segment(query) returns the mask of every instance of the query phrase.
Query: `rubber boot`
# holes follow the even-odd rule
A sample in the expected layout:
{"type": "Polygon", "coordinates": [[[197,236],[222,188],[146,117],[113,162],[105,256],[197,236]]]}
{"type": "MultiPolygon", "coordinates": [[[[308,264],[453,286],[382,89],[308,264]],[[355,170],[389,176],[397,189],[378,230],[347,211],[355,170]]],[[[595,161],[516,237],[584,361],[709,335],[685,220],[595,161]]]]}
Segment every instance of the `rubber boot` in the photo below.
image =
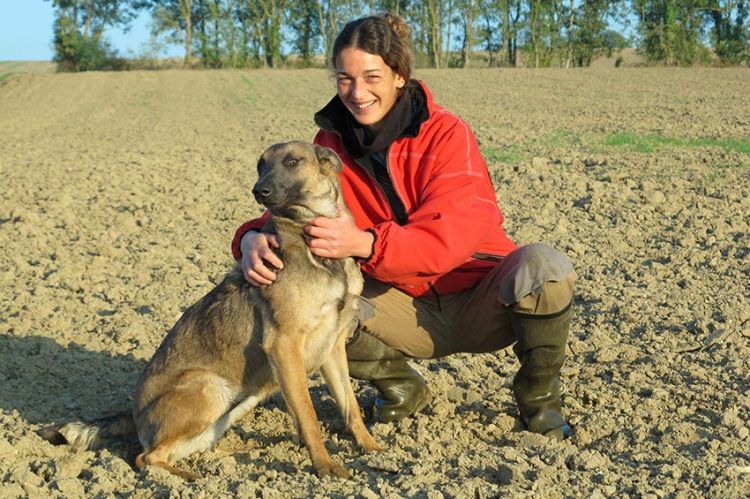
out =
{"type": "Polygon", "coordinates": [[[556,314],[544,315],[529,315],[515,312],[511,312],[511,322],[517,341],[513,348],[521,364],[521,366],[513,381],[513,388],[521,419],[529,431],[546,435],[559,440],[566,438],[570,435],[570,428],[563,416],[560,399],[560,383],[559,374],[565,358],[565,353],[571,314],[571,304],[556,314]]]}
{"type": "Polygon", "coordinates": [[[371,381],[382,395],[375,403],[375,419],[380,422],[392,422],[417,413],[430,403],[432,396],[423,377],[409,365],[405,356],[399,351],[388,346],[380,340],[358,328],[346,346],[349,370],[351,376],[356,379],[371,381]]]}

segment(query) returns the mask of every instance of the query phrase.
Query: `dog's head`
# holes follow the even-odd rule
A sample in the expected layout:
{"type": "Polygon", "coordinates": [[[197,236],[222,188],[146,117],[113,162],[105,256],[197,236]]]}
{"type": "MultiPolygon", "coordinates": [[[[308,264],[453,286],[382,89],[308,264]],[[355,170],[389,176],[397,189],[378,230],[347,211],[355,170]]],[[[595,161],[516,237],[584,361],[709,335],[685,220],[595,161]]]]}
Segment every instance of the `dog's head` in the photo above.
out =
{"type": "Polygon", "coordinates": [[[342,165],[338,156],[331,149],[303,142],[295,141],[271,146],[261,156],[257,164],[258,180],[252,190],[256,200],[268,208],[272,214],[286,217],[301,221],[306,221],[319,215],[335,217],[337,213],[337,205],[340,201],[340,192],[337,174],[341,171],[342,165]]]}

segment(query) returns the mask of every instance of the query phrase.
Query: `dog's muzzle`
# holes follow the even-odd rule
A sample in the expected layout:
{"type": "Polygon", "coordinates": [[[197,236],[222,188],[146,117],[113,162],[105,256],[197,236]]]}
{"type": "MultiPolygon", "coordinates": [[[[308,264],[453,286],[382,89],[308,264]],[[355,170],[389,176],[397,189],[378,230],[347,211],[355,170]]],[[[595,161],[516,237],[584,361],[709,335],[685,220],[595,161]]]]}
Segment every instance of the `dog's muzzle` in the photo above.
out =
{"type": "Polygon", "coordinates": [[[272,189],[265,187],[259,187],[257,183],[252,190],[254,196],[256,201],[261,204],[265,204],[268,200],[272,194],[272,189]]]}

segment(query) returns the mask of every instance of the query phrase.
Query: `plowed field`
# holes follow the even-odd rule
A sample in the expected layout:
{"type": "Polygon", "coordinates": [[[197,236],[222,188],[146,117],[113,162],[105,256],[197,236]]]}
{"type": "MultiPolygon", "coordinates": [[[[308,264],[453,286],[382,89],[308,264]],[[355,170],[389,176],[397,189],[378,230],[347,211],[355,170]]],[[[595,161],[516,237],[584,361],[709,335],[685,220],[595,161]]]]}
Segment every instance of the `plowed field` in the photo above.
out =
{"type": "MultiPolygon", "coordinates": [[[[320,480],[313,473],[307,453],[294,442],[294,426],[279,395],[265,402],[224,436],[224,444],[251,447],[233,454],[204,453],[180,463],[204,477],[190,484],[159,470],[133,471],[136,443],[127,440],[77,454],[43,441],[36,432],[45,425],[124,410],[143,366],[182,310],[204,295],[233,263],[229,247],[235,227],[261,212],[250,194],[258,154],[272,143],[314,137],[313,113],[330,99],[334,83],[325,71],[176,71],[73,74],[15,74],[0,81],[0,467],[0,497],[289,497],[293,496],[376,497],[747,497],[750,492],[750,77],[747,69],[596,69],[592,70],[476,70],[418,71],[440,102],[473,126],[487,159],[510,235],[519,243],[545,241],[571,256],[579,276],[568,360],[563,369],[563,398],[574,435],[560,444],[520,430],[510,387],[517,365],[511,350],[417,362],[436,396],[429,411],[394,425],[374,424],[371,431],[389,448],[376,456],[357,453],[319,376],[312,381],[312,392],[330,451],[355,472],[352,481],[320,480]]],[[[375,390],[359,382],[357,395],[365,408],[373,403],[375,390]]]]}

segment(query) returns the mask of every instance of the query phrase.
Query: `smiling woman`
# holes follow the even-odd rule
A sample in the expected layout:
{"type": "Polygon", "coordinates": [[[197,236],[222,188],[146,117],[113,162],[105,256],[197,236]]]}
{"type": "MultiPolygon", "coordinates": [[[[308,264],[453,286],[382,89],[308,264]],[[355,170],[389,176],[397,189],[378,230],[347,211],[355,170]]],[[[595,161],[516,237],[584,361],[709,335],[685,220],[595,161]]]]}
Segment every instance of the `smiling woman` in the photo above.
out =
{"type": "MultiPolygon", "coordinates": [[[[362,313],[346,347],[351,376],[372,381],[381,393],[374,416],[381,422],[395,421],[418,412],[430,403],[431,395],[422,376],[407,363],[407,357],[432,358],[460,352],[489,352],[512,345],[522,364],[513,385],[521,419],[528,430],[561,439],[570,433],[560,402],[559,374],[565,355],[575,273],[568,258],[545,244],[531,244],[517,248],[504,232],[495,192],[473,133],[466,123],[434,102],[426,83],[412,79],[408,28],[401,18],[386,13],[349,22],[335,40],[332,61],[336,77],[336,95],[314,118],[320,129],[314,142],[332,149],[342,159],[342,194],[352,216],[343,212],[334,217],[318,215],[307,228],[309,252],[317,258],[357,257],[366,280],[363,296],[374,314],[362,313]]],[[[254,285],[273,285],[277,275],[267,264],[280,268],[283,263],[271,249],[280,243],[274,235],[259,232],[265,217],[240,226],[233,241],[233,254],[242,264],[246,279],[254,285]]]]}
{"type": "Polygon", "coordinates": [[[353,47],[348,47],[340,51],[337,59],[336,70],[337,93],[340,99],[358,122],[363,125],[374,125],[380,122],[393,107],[401,90],[407,82],[404,78],[387,66],[381,57],[353,47]]]}
{"type": "Polygon", "coordinates": [[[396,21],[395,17],[391,16],[392,24],[355,21],[347,24],[334,43],[332,64],[336,72],[337,90],[338,96],[357,121],[363,125],[374,125],[380,122],[394,106],[406,83],[411,78],[411,56],[409,48],[409,30],[405,23],[396,21]]]}

